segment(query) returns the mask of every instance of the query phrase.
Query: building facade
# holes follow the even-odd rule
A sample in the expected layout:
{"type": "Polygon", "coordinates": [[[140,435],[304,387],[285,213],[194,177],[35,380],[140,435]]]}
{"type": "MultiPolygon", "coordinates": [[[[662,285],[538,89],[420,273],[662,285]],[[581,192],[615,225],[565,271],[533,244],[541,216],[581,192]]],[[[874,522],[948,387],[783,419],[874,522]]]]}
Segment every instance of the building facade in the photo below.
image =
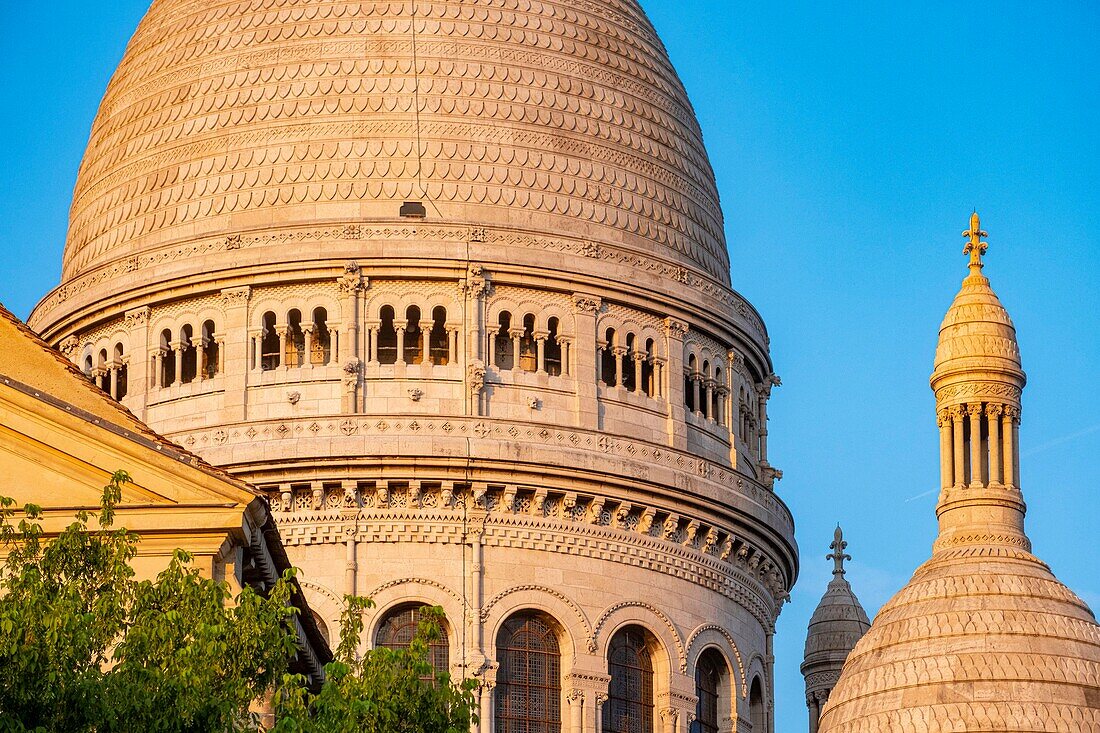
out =
{"type": "Polygon", "coordinates": [[[433,653],[457,675],[480,679],[481,731],[770,731],[772,727],[772,634],[798,567],[791,515],[773,489],[779,473],[767,458],[767,400],[776,384],[763,319],[731,286],[718,193],[690,103],[653,28],[635,0],[352,2],[348,0],[156,0],[136,33],[103,99],[76,187],[61,284],[35,308],[30,324],[96,382],[159,432],[265,491],[309,602],[334,637],[345,593],[375,599],[363,645],[402,643],[419,603],[444,607],[448,637],[433,653]]]}

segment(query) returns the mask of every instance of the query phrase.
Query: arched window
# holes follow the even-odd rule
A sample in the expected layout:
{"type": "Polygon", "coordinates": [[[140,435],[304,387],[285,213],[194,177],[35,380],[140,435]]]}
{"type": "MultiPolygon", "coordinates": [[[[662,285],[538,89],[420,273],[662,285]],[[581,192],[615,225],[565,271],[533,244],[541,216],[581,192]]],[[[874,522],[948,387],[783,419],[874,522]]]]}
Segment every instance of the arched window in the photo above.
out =
{"type": "Polygon", "coordinates": [[[695,392],[695,382],[698,369],[696,355],[690,354],[688,361],[688,366],[685,372],[685,384],[684,388],[685,400],[685,406],[690,413],[696,411],[695,392]]]}
{"type": "Polygon", "coordinates": [[[614,386],[617,384],[616,377],[616,361],[614,350],[616,343],[616,336],[614,328],[608,328],[605,332],[605,344],[601,349],[600,359],[601,373],[601,378],[604,383],[609,386],[614,386]]]}
{"type": "Polygon", "coordinates": [[[98,377],[97,386],[105,392],[110,393],[110,385],[107,349],[101,349],[98,358],[98,377]]]}
{"type": "Polygon", "coordinates": [[[432,311],[432,327],[429,337],[429,360],[434,365],[447,365],[451,360],[449,335],[446,328],[447,312],[443,306],[436,306],[432,311]]]}
{"type": "Polygon", "coordinates": [[[713,419],[713,414],[711,411],[711,405],[708,399],[706,386],[710,373],[710,364],[708,360],[704,360],[702,370],[700,377],[701,381],[700,392],[699,396],[700,402],[698,409],[703,417],[713,419]]]}
{"type": "Polygon", "coordinates": [[[269,311],[263,315],[263,328],[261,336],[261,367],[264,371],[276,369],[280,364],[283,357],[280,351],[280,339],[276,327],[276,317],[274,313],[269,311]]]}
{"type": "Polygon", "coordinates": [[[506,311],[500,313],[498,320],[499,327],[494,336],[494,365],[499,369],[514,369],[514,351],[513,342],[510,334],[511,314],[506,311]]]}
{"type": "Polygon", "coordinates": [[[523,320],[523,333],[520,339],[519,367],[524,371],[533,372],[537,370],[537,346],[534,335],[535,317],[533,314],[526,314],[523,320]]]}
{"type": "Polygon", "coordinates": [[[85,375],[89,380],[93,379],[93,358],[90,353],[85,356],[84,362],[83,371],[85,375]]]}
{"type": "Polygon", "coordinates": [[[160,387],[166,387],[170,386],[176,381],[175,356],[172,346],[172,335],[170,329],[164,329],[161,334],[160,341],[161,358],[160,373],[160,387]]]}
{"type": "Polygon", "coordinates": [[[312,323],[312,331],[310,353],[310,364],[317,365],[328,365],[331,360],[331,334],[327,325],[327,310],[323,307],[318,307],[313,310],[312,323]]]}
{"type": "Polygon", "coordinates": [[[421,311],[418,306],[413,305],[408,307],[406,311],[406,322],[404,338],[404,352],[401,359],[407,364],[420,364],[423,360],[423,341],[424,335],[420,325],[421,311]]]}
{"type": "Polygon", "coordinates": [[[126,397],[128,390],[127,375],[127,366],[123,361],[124,353],[124,349],[121,343],[117,343],[114,348],[114,367],[117,371],[115,382],[115,399],[120,400],[126,397]]]}
{"type": "Polygon", "coordinates": [[[203,362],[200,366],[203,376],[208,379],[213,377],[218,373],[220,361],[219,346],[215,338],[215,325],[213,321],[207,320],[202,324],[201,337],[204,345],[203,358],[203,362]]]}
{"type": "Polygon", "coordinates": [[[642,389],[647,396],[654,396],[656,392],[654,364],[655,350],[654,339],[647,339],[645,343],[645,357],[641,364],[641,369],[642,389]]]}
{"type": "Polygon", "coordinates": [[[637,362],[634,360],[634,356],[636,343],[635,334],[629,332],[626,337],[626,351],[621,358],[621,365],[622,383],[625,390],[634,391],[637,380],[637,376],[635,368],[637,362]]]}
{"type": "Polygon", "coordinates": [[[720,710],[730,710],[727,694],[729,674],[724,658],[715,648],[704,650],[698,661],[696,668],[696,693],[698,700],[695,720],[692,726],[692,733],[719,733],[720,710]]]}
{"type": "Polygon", "coordinates": [[[749,717],[751,725],[750,730],[754,733],[761,733],[766,730],[766,719],[764,701],[761,682],[759,677],[755,677],[750,688],[749,703],[749,717]]]}
{"type": "Polygon", "coordinates": [[[397,335],[395,325],[395,309],[387,304],[380,309],[380,324],[377,336],[378,340],[377,351],[379,363],[384,364],[395,364],[397,360],[397,335]]]}
{"type": "MultiPolygon", "coordinates": [[[[420,619],[421,611],[428,604],[418,603],[411,603],[398,606],[388,611],[378,626],[375,636],[375,646],[399,650],[408,648],[416,633],[420,619]]],[[[440,638],[429,645],[429,660],[436,671],[447,671],[449,663],[449,650],[447,629],[441,625],[440,638]]]]}
{"type": "Polygon", "coordinates": [[[496,709],[496,733],[558,733],[561,728],[561,688],[560,649],[553,622],[541,613],[522,612],[506,620],[497,637],[497,659],[500,665],[497,676],[496,709]]]}
{"type": "Polygon", "coordinates": [[[603,733],[654,733],[654,702],[652,650],[656,643],[648,632],[638,626],[628,626],[617,632],[611,640],[608,655],[608,668],[611,679],[609,686],[609,697],[604,709],[603,722],[603,733]]]}
{"type": "Polygon", "coordinates": [[[302,315],[300,310],[293,309],[288,312],[288,319],[287,334],[285,342],[285,363],[288,368],[294,368],[303,366],[305,346],[305,338],[302,326],[302,315]]]}
{"type": "Polygon", "coordinates": [[[724,387],[724,379],[722,369],[716,366],[714,379],[715,385],[712,394],[711,417],[720,424],[724,424],[722,391],[724,387]]]}
{"type": "Polygon", "coordinates": [[[315,623],[320,634],[326,643],[331,646],[331,642],[330,633],[327,625],[320,615],[315,611],[311,611],[312,616],[315,623]]]}
{"type": "Polygon", "coordinates": [[[558,340],[560,324],[558,317],[551,317],[548,321],[548,334],[544,348],[545,369],[549,376],[560,376],[563,370],[562,359],[562,347],[558,340]]]}
{"type": "Polygon", "coordinates": [[[196,342],[193,328],[189,323],[180,329],[180,336],[179,340],[182,345],[183,351],[181,366],[180,382],[185,384],[194,381],[198,373],[198,366],[196,342]]]}

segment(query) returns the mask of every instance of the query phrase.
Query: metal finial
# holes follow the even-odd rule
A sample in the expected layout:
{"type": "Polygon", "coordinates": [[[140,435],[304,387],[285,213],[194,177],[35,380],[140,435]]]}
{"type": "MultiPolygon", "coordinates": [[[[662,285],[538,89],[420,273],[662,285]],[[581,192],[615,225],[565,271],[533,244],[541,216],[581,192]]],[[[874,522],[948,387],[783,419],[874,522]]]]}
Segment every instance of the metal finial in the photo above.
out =
{"type": "Polygon", "coordinates": [[[962,237],[967,237],[968,241],[962,253],[970,255],[969,268],[973,274],[979,274],[983,266],[982,256],[986,253],[989,244],[981,239],[989,235],[981,229],[979,216],[976,210],[972,213],[970,221],[970,228],[962,233],[962,237]]]}
{"type": "Polygon", "coordinates": [[[834,539],[829,547],[834,552],[826,556],[826,558],[834,561],[833,575],[844,575],[845,571],[843,565],[846,560],[852,560],[851,556],[843,552],[849,544],[843,538],[842,528],[838,524],[834,533],[834,539]]]}

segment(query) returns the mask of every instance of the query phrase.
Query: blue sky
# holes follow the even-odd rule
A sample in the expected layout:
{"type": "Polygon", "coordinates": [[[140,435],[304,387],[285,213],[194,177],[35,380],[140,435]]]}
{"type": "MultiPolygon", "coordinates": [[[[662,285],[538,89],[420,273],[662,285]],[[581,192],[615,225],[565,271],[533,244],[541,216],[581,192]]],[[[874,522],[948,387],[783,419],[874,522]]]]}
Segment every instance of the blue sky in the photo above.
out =
{"type": "MultiPolygon", "coordinates": [[[[769,442],[773,462],[786,473],[778,491],[795,513],[804,573],[781,620],[777,645],[777,732],[806,730],[800,664],[806,623],[829,577],[828,545],[835,522],[843,522],[853,559],[848,577],[872,614],[929,554],[934,529],[937,436],[928,379],[939,322],[966,271],[960,234],[977,206],[990,241],[986,272],[1017,324],[1028,380],[1022,429],[1023,485],[1029,504],[1028,528],[1037,552],[1072,589],[1100,608],[1100,575],[1097,571],[1100,476],[1100,139],[1100,5],[1093,3],[883,3],[759,2],[648,0],[645,4],[689,90],[701,122],[722,193],[735,287],[759,307],[770,329],[776,370],[785,381],[772,400],[769,442]]],[[[97,103],[147,0],[59,1],[48,3],[8,3],[0,12],[0,71],[9,106],[0,124],[0,246],[7,266],[0,284],[0,300],[24,318],[40,296],[57,283],[72,185],[97,103]]]]}

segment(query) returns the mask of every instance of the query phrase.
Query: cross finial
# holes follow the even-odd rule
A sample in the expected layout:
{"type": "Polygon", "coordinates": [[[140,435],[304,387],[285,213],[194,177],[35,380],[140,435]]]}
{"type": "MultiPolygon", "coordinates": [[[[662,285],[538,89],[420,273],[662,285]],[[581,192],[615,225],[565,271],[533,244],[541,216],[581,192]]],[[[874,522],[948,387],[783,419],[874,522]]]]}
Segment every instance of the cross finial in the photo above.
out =
{"type": "Polygon", "coordinates": [[[981,229],[979,215],[975,210],[972,214],[970,221],[970,228],[961,235],[969,239],[962,253],[970,255],[969,268],[973,274],[979,274],[983,266],[982,257],[988,249],[988,243],[981,240],[989,234],[981,229]]]}
{"type": "Polygon", "coordinates": [[[834,533],[834,539],[830,546],[834,553],[827,555],[826,559],[830,559],[834,561],[833,575],[845,575],[844,565],[845,560],[852,560],[851,556],[843,552],[849,544],[843,538],[842,529],[838,523],[834,533]]]}

